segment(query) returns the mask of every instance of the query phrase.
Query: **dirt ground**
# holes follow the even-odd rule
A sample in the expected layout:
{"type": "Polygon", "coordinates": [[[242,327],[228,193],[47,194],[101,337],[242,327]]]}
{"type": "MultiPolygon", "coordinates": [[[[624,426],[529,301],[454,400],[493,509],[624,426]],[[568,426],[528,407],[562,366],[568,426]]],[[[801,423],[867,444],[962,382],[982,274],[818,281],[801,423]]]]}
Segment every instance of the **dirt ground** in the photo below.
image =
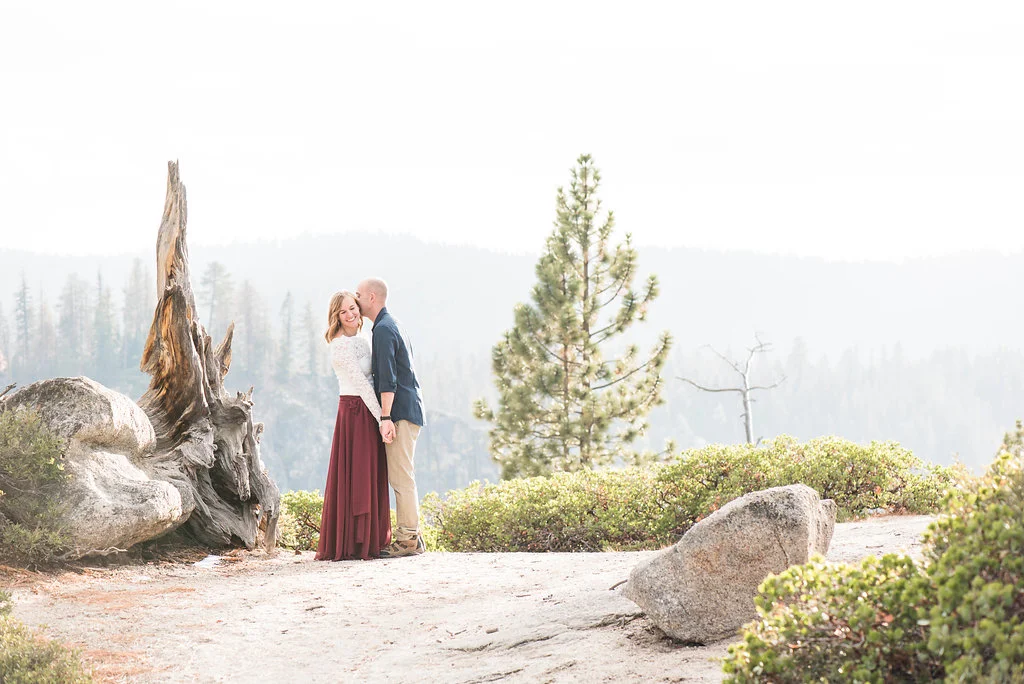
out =
{"type": "MultiPolygon", "coordinates": [[[[527,681],[532,682],[717,682],[728,642],[701,647],[677,645],[666,638],[622,595],[619,584],[648,552],[573,554],[425,554],[419,557],[363,562],[320,563],[309,553],[280,552],[271,558],[256,553],[210,567],[176,564],[92,568],[58,575],[14,575],[5,580],[15,599],[15,617],[83,650],[100,682],[373,682],[382,681],[455,682],[527,681]]],[[[837,525],[828,559],[845,562],[898,550],[919,553],[919,537],[931,518],[923,516],[894,516],[837,525]]]]}

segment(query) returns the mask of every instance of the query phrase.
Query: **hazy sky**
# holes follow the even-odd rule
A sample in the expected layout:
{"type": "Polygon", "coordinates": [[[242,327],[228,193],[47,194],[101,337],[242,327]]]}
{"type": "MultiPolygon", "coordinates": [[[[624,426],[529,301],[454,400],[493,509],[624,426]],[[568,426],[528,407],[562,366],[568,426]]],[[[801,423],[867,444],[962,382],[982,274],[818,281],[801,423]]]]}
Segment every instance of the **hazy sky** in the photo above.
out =
{"type": "Polygon", "coordinates": [[[639,244],[751,249],[851,259],[896,259],[968,249],[1024,249],[1024,6],[1016,2],[624,2],[310,3],[0,2],[0,245],[42,251],[105,253],[151,249],[162,208],[167,159],[179,159],[188,189],[192,245],[283,237],[302,232],[383,231],[515,251],[539,251],[554,217],[554,194],[580,152],[592,153],[603,172],[605,203],[639,244]]]}

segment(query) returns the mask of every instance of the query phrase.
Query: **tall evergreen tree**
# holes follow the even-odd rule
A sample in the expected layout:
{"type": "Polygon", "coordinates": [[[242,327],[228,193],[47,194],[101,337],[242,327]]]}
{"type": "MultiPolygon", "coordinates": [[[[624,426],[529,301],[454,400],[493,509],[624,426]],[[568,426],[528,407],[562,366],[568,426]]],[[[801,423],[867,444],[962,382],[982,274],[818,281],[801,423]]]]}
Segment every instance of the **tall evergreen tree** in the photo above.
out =
{"type": "Polygon", "coordinates": [[[206,309],[201,317],[208,322],[207,329],[216,344],[225,334],[233,304],[234,290],[231,276],[224,265],[214,260],[205,270],[200,282],[200,298],[206,309]]]}
{"type": "Polygon", "coordinates": [[[323,336],[318,330],[311,302],[307,301],[303,316],[302,328],[303,332],[303,343],[305,347],[306,359],[306,372],[311,379],[319,375],[323,348],[323,336]]]}
{"type": "Polygon", "coordinates": [[[124,300],[122,315],[122,325],[121,366],[125,369],[138,369],[143,349],[152,319],[155,302],[153,291],[153,280],[148,268],[144,268],[141,259],[136,258],[123,290],[124,300]]]}
{"type": "Polygon", "coordinates": [[[100,382],[107,383],[113,382],[117,375],[118,367],[118,359],[119,333],[115,318],[110,288],[104,285],[101,274],[97,273],[97,282],[96,306],[93,310],[93,323],[92,338],[93,342],[91,358],[92,376],[100,382]]]}
{"type": "Polygon", "coordinates": [[[6,316],[4,315],[2,303],[0,303],[0,378],[6,378],[9,370],[9,358],[11,353],[10,342],[10,331],[8,322],[6,316]]]}
{"type": "Polygon", "coordinates": [[[607,464],[625,455],[625,448],[647,429],[646,417],[651,408],[661,402],[661,372],[672,342],[668,332],[663,332],[651,353],[641,361],[638,346],[629,344],[617,358],[608,358],[620,336],[635,322],[644,320],[648,306],[658,295],[657,277],[651,275],[640,292],[634,291],[638,257],[628,234],[622,244],[612,244],[614,217],[610,211],[600,220],[601,204],[597,194],[600,176],[589,155],[582,155],[572,173],[569,191],[558,189],[555,228],[536,267],[537,282],[531,294],[532,303],[515,307],[514,326],[492,350],[492,365],[499,397],[496,411],[481,399],[475,406],[476,417],[492,422],[490,454],[502,467],[503,477],[540,474],[607,464]]]}
{"type": "Polygon", "coordinates": [[[239,327],[237,331],[241,339],[241,347],[244,353],[238,355],[241,369],[248,373],[254,383],[265,376],[271,342],[269,324],[265,309],[265,304],[259,293],[247,279],[242,283],[237,301],[239,319],[239,327]]]}
{"type": "Polygon", "coordinates": [[[288,290],[280,310],[281,334],[277,372],[277,377],[282,382],[286,382],[291,378],[294,352],[293,338],[294,322],[294,302],[292,294],[288,290]]]}
{"type": "Polygon", "coordinates": [[[58,361],[62,349],[58,345],[58,338],[52,312],[46,300],[45,294],[41,292],[40,296],[37,316],[36,339],[33,349],[35,375],[39,378],[54,377],[57,373],[58,361]]]}
{"type": "Polygon", "coordinates": [[[87,284],[75,274],[70,274],[67,279],[58,301],[58,322],[57,327],[61,344],[60,354],[55,372],[60,375],[69,376],[91,373],[89,358],[90,354],[90,324],[88,290],[87,284]]]}
{"type": "Polygon", "coordinates": [[[30,350],[34,341],[33,336],[34,331],[31,295],[27,285],[27,280],[23,272],[21,285],[15,294],[15,306],[14,310],[15,328],[15,337],[14,352],[10,363],[12,376],[23,381],[29,380],[32,374],[30,350]]]}

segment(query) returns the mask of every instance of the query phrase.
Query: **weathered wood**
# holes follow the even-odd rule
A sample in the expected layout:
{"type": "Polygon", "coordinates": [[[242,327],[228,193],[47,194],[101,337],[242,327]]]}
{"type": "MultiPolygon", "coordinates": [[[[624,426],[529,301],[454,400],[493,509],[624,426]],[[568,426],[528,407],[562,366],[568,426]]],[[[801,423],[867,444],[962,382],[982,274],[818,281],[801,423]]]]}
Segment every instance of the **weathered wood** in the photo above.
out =
{"type": "Polygon", "coordinates": [[[739,374],[742,384],[738,387],[713,388],[702,385],[689,378],[678,377],[683,381],[702,391],[711,393],[734,392],[741,395],[744,412],[741,416],[743,420],[746,443],[751,444],[760,444],[761,438],[754,442],[752,403],[756,400],[751,396],[754,391],[774,389],[785,380],[785,376],[768,386],[761,386],[751,385],[750,379],[752,362],[757,354],[767,353],[771,348],[771,344],[762,342],[755,332],[755,339],[758,344],[748,350],[748,356],[744,364],[733,361],[710,345],[708,347],[739,374]]]}
{"type": "Polygon", "coordinates": [[[149,387],[139,402],[153,425],[157,441],[154,468],[180,490],[188,520],[183,531],[204,543],[224,546],[240,542],[250,549],[260,543],[273,548],[281,494],[260,460],[259,438],[263,425],[252,420],[252,390],[230,397],[222,383],[230,367],[234,325],[230,325],[223,341],[215,347],[199,319],[191,283],[186,236],[187,214],[186,194],[176,162],[169,162],[166,201],[157,241],[157,290],[159,299],[141,361],[141,369],[152,376],[149,387]]]}

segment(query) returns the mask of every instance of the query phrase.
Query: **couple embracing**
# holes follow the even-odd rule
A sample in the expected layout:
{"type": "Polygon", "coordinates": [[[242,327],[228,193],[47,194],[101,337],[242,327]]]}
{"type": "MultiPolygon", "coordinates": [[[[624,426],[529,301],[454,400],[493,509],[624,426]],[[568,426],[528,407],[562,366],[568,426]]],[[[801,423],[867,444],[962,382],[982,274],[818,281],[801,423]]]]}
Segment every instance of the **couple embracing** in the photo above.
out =
{"type": "Polygon", "coordinates": [[[330,301],[326,337],[330,351],[331,365],[338,378],[340,394],[324,500],[316,560],[388,558],[417,555],[425,550],[418,526],[418,497],[413,468],[416,441],[424,421],[422,400],[413,365],[411,347],[399,324],[386,309],[388,290],[385,281],[375,278],[362,281],[354,292],[335,292],[330,301]],[[389,480],[395,494],[397,527],[392,536],[388,490],[389,480]],[[364,319],[372,320],[372,333],[368,337],[363,330],[364,319]]]}

